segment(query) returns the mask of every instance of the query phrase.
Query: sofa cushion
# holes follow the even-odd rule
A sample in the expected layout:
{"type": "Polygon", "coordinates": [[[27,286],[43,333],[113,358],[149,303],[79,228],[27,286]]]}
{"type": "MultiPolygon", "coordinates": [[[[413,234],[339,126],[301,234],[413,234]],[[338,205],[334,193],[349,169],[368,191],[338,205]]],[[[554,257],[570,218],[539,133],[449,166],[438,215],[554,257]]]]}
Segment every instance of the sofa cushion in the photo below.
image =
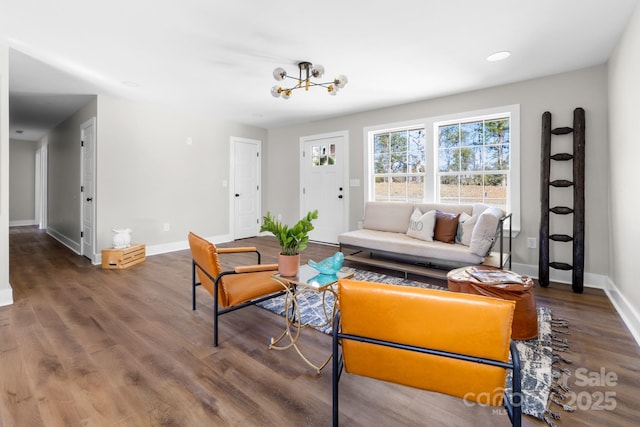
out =
{"type": "Polygon", "coordinates": [[[497,230],[500,223],[499,220],[504,214],[500,208],[495,207],[491,207],[484,210],[479,216],[471,236],[471,241],[469,246],[469,250],[476,255],[483,257],[487,256],[491,249],[494,243],[497,230]]]}
{"type": "Polygon", "coordinates": [[[409,222],[409,226],[406,232],[407,235],[411,237],[426,241],[433,241],[434,228],[435,224],[435,211],[430,211],[423,214],[419,209],[415,208],[409,222]]]}
{"type": "Polygon", "coordinates": [[[425,242],[408,236],[404,233],[394,233],[363,229],[342,233],[338,236],[341,244],[364,248],[375,251],[398,254],[404,257],[404,255],[423,258],[427,261],[431,260],[437,264],[442,264],[449,263],[456,266],[479,264],[483,262],[483,258],[471,252],[468,247],[458,244],[450,244],[437,241],[429,242],[425,242]]]}
{"type": "Polygon", "coordinates": [[[373,230],[385,231],[402,233],[406,233],[410,218],[414,208],[412,203],[404,202],[367,202],[365,209],[365,214],[363,224],[363,228],[373,230]]]}
{"type": "Polygon", "coordinates": [[[434,232],[434,239],[446,243],[455,243],[455,238],[457,231],[459,214],[448,213],[437,210],[435,216],[436,218],[434,232]]]}
{"type": "Polygon", "coordinates": [[[460,243],[466,246],[470,245],[473,230],[477,222],[479,215],[475,215],[471,216],[465,213],[461,213],[459,220],[458,233],[456,237],[456,242],[460,243]]]}

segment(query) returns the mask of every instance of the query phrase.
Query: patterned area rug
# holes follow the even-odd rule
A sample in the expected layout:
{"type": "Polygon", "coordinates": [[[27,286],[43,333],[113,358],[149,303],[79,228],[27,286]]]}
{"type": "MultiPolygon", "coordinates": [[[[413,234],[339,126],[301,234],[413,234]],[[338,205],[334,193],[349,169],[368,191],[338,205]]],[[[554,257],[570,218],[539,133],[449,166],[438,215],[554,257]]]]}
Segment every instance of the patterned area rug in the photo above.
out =
{"type": "MultiPolygon", "coordinates": [[[[561,403],[557,380],[566,369],[562,369],[557,365],[562,362],[571,363],[557,353],[568,351],[568,340],[556,338],[562,334],[568,334],[568,327],[565,320],[553,319],[549,308],[539,306],[538,313],[539,336],[535,339],[516,342],[521,361],[523,400],[522,409],[523,413],[545,421],[551,426],[555,426],[554,420],[559,420],[559,413],[549,410],[549,403],[555,403],[568,412],[572,409],[561,403]]],[[[323,304],[319,294],[310,292],[302,294],[298,300],[300,307],[302,323],[314,325],[322,324],[325,317],[323,304]]],[[[444,288],[426,283],[399,278],[371,272],[346,267],[341,270],[354,273],[354,279],[406,286],[445,290],[444,288]]],[[[263,308],[284,316],[284,297],[280,297],[258,304],[263,308]]],[[[333,295],[327,292],[325,303],[328,307],[333,307],[333,295]]],[[[315,328],[327,334],[331,334],[331,324],[315,328]]],[[[510,372],[506,388],[510,387],[510,372]]]]}

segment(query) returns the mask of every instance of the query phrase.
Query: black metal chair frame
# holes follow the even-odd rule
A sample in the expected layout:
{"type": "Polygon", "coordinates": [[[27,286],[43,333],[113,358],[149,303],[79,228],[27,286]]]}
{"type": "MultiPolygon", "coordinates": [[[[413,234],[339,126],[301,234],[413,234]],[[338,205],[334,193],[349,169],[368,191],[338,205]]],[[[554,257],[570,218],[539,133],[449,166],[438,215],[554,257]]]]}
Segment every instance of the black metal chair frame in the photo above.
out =
{"type": "Polygon", "coordinates": [[[510,400],[506,393],[503,402],[513,427],[521,427],[521,406],[522,402],[520,360],[515,343],[510,341],[511,364],[500,361],[444,351],[422,347],[420,347],[355,335],[341,333],[339,329],[340,323],[340,312],[337,310],[333,324],[333,341],[332,345],[333,357],[332,382],[333,406],[333,427],[339,427],[339,403],[338,384],[344,367],[344,363],[340,349],[340,340],[351,340],[416,352],[494,366],[512,370],[512,395],[510,400]]]}
{"type": "MultiPolygon", "coordinates": [[[[203,272],[214,284],[214,347],[218,347],[218,317],[223,314],[227,313],[252,305],[286,294],[286,290],[281,291],[256,299],[222,309],[221,310],[218,304],[218,288],[220,279],[224,276],[238,274],[251,274],[250,272],[246,273],[238,273],[234,270],[224,271],[214,277],[193,259],[192,260],[192,310],[196,311],[196,287],[201,285],[201,283],[197,281],[196,268],[203,272]]],[[[256,250],[255,252],[258,257],[258,264],[261,263],[261,254],[256,250]]],[[[221,255],[219,252],[217,256],[221,255]]]]}

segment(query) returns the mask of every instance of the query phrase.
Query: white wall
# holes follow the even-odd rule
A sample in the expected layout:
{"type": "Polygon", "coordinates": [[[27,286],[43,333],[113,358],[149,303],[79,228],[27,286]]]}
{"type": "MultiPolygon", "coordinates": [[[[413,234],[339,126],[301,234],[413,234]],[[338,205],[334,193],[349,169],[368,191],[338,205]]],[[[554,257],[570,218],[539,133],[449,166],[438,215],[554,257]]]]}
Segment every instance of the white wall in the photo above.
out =
{"type": "Polygon", "coordinates": [[[609,247],[611,290],[611,298],[636,332],[636,338],[640,343],[640,288],[636,263],[638,263],[637,242],[640,237],[640,223],[636,218],[640,208],[640,201],[637,191],[640,154],[640,142],[638,126],[640,82],[640,5],[632,16],[623,36],[620,41],[609,62],[609,101],[610,105],[609,162],[609,175],[608,180],[610,188],[609,210],[611,218],[609,247]]]}
{"type": "MultiPolygon", "coordinates": [[[[538,249],[526,249],[526,237],[538,237],[540,214],[540,176],[541,116],[546,110],[553,114],[552,127],[571,126],[575,107],[584,107],[586,114],[586,208],[585,263],[586,279],[595,282],[603,281],[609,273],[608,247],[602,243],[608,240],[608,210],[602,202],[608,198],[607,175],[607,114],[607,78],[605,65],[568,73],[456,95],[300,125],[269,130],[267,157],[267,194],[262,209],[282,213],[284,221],[292,221],[299,216],[298,175],[298,144],[301,136],[344,130],[349,131],[350,147],[350,178],[363,181],[364,127],[514,104],[521,105],[521,232],[514,242],[514,262],[525,268],[536,268],[528,274],[537,275],[538,249]]],[[[363,187],[350,188],[350,228],[355,229],[363,214],[364,200],[363,187]]],[[[555,260],[571,262],[571,247],[565,243],[551,250],[555,260]]],[[[556,197],[554,203],[572,206],[572,192],[567,192],[567,197],[556,197]]],[[[557,166],[563,175],[570,174],[571,164],[557,166]]],[[[570,275],[563,276],[561,271],[552,276],[555,280],[570,279],[570,275]]],[[[339,103],[339,94],[334,101],[339,103]]],[[[603,283],[590,283],[599,286],[603,283]]]]}
{"type": "Polygon", "coordinates": [[[132,242],[147,244],[147,253],[184,248],[189,230],[208,237],[229,238],[229,188],[222,185],[224,181],[229,182],[229,151],[231,135],[266,141],[266,130],[207,118],[194,117],[169,108],[100,95],[98,99],[97,152],[97,250],[111,247],[112,228],[132,228],[132,242]],[[170,225],[170,231],[162,231],[165,223],[170,225]],[[192,144],[187,145],[187,138],[191,138],[192,144]]]}
{"type": "Polygon", "coordinates": [[[35,209],[35,160],[38,144],[34,141],[10,140],[10,180],[9,184],[10,226],[19,225],[32,225],[36,224],[35,209]]]}
{"type": "Polygon", "coordinates": [[[9,282],[9,169],[9,144],[8,77],[8,48],[0,43],[0,306],[13,304],[13,296],[12,289],[9,282]]]}
{"type": "Polygon", "coordinates": [[[77,252],[80,252],[80,232],[82,228],[80,215],[81,153],[81,137],[80,126],[83,122],[96,115],[97,103],[95,99],[58,125],[48,133],[48,221],[47,232],[77,252]]]}

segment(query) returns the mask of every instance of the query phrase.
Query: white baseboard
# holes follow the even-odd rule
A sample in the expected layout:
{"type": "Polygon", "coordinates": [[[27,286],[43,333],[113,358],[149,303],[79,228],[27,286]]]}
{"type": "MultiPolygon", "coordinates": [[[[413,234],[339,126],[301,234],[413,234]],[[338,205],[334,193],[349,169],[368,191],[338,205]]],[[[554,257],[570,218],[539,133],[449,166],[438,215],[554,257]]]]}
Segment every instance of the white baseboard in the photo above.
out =
{"type": "Polygon", "coordinates": [[[52,228],[48,226],[47,230],[47,234],[54,238],[80,256],[81,252],[80,243],[72,240],[63,234],[52,228]]]}
{"type": "Polygon", "coordinates": [[[22,226],[27,226],[38,225],[38,221],[34,220],[36,219],[33,219],[29,220],[19,220],[9,221],[9,227],[22,226]]]}
{"type": "MultiPolygon", "coordinates": [[[[600,289],[605,290],[607,287],[608,277],[604,275],[589,273],[584,273],[584,287],[600,289]]],[[[528,276],[537,279],[538,277],[538,265],[530,265],[513,263],[511,269],[519,274],[528,276]]],[[[572,283],[572,272],[560,270],[550,269],[550,280],[557,283],[570,284],[572,283]]]]}
{"type": "Polygon", "coordinates": [[[624,295],[621,294],[615,284],[608,279],[608,285],[605,290],[606,293],[609,299],[638,344],[640,346],[640,315],[636,309],[631,305],[624,295]]]}
{"type": "MultiPolygon", "coordinates": [[[[189,245],[187,239],[182,241],[172,242],[163,244],[153,245],[148,245],[145,247],[147,256],[151,256],[160,254],[167,253],[189,249],[189,245]]],[[[220,236],[203,237],[207,240],[215,244],[219,244],[229,242],[233,240],[230,235],[218,235],[220,236]]]]}
{"type": "Polygon", "coordinates": [[[6,306],[14,304],[13,303],[13,292],[12,288],[10,284],[7,284],[9,288],[1,289],[0,292],[0,307],[2,306],[6,306]]]}

